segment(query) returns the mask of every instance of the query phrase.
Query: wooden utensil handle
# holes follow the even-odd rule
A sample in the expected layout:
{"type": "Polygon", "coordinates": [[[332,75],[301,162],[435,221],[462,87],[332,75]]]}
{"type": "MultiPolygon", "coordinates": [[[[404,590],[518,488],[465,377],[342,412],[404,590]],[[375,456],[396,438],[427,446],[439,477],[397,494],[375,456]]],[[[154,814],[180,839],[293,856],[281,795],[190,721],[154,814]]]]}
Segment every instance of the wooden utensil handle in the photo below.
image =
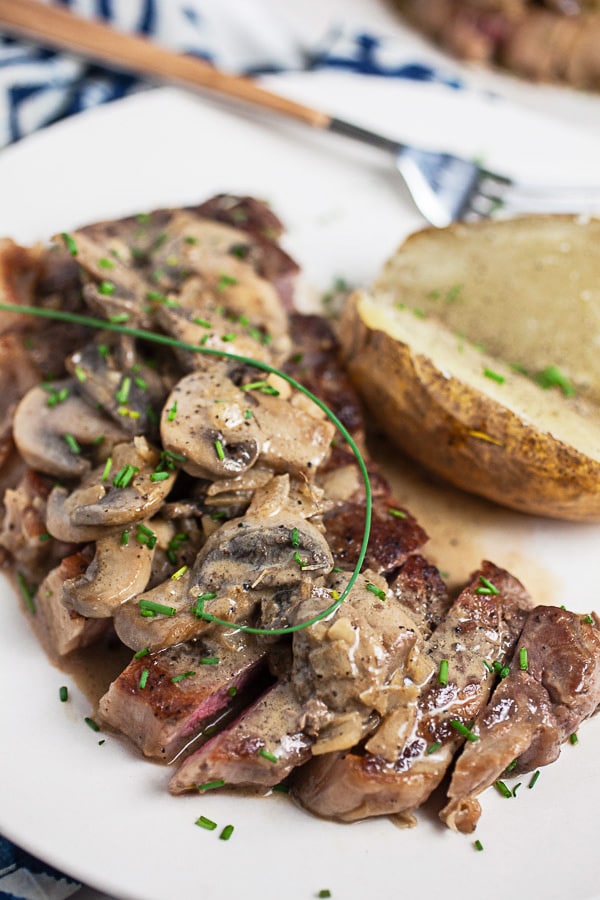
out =
{"type": "Polygon", "coordinates": [[[0,0],[0,30],[15,34],[103,63],[109,67],[157,78],[162,81],[175,82],[207,89],[293,118],[318,128],[327,128],[332,118],[325,113],[293,101],[261,88],[249,79],[230,75],[199,59],[167,50],[142,37],[123,34],[98,21],[85,20],[60,7],[50,6],[31,0],[0,0]]]}

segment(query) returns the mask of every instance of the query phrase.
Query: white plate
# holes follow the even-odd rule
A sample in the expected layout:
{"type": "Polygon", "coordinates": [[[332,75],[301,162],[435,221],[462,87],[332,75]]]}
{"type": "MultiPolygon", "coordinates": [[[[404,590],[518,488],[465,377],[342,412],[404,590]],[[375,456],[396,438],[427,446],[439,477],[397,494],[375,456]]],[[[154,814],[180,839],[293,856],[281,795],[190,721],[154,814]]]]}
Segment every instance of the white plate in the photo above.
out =
{"type": "MultiPolygon", "coordinates": [[[[483,818],[477,834],[486,849],[476,853],[471,840],[451,834],[425,812],[417,829],[402,832],[386,820],[343,826],[313,819],[282,797],[263,800],[217,795],[171,798],[165,790],[169,772],[141,760],[115,736],[102,745],[82,720],[91,712],[87,701],[72,683],[70,704],[58,703],[58,689],[66,677],[47,663],[6,583],[1,584],[1,706],[0,831],[89,885],[121,898],[156,900],[195,896],[210,900],[307,900],[326,887],[337,900],[388,899],[407,894],[447,898],[514,896],[582,900],[600,896],[600,866],[596,845],[596,811],[600,803],[597,757],[600,746],[600,720],[585,723],[577,747],[565,746],[560,761],[543,771],[534,791],[523,785],[517,798],[507,801],[493,791],[485,796],[483,818]],[[236,829],[229,843],[193,825],[201,813],[236,829]]],[[[92,220],[165,204],[190,204],[218,191],[247,192],[269,199],[290,228],[287,243],[317,290],[326,290],[336,275],[355,283],[368,281],[404,235],[422,224],[389,166],[379,154],[278,121],[270,127],[172,89],[161,89],[129,99],[59,125],[4,152],[0,158],[0,233],[29,242],[92,220]]],[[[402,136],[434,143],[441,136],[454,148],[484,154],[489,162],[517,173],[564,179],[564,159],[576,159],[580,178],[593,178],[600,148],[597,141],[485,97],[461,94],[440,87],[332,74],[271,78],[279,89],[402,136]]],[[[403,464],[397,478],[399,500],[411,505],[431,535],[430,555],[456,578],[467,574],[485,555],[510,568],[528,584],[538,602],[564,603],[584,613],[597,602],[596,560],[600,528],[531,520],[429,483],[403,464]]]]}

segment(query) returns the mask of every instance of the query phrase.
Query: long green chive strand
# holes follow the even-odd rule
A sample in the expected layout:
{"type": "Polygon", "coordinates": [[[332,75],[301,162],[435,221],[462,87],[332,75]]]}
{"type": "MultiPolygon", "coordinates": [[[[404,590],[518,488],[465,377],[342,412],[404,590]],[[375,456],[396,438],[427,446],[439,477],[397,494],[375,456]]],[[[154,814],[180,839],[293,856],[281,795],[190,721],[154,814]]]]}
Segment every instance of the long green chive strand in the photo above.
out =
{"type": "Polygon", "coordinates": [[[52,319],[81,325],[106,331],[111,331],[165,346],[234,360],[278,376],[311,400],[329,419],[341,434],[355,456],[365,487],[365,524],[356,564],[344,589],[336,600],[322,612],[299,624],[276,629],[253,628],[228,621],[204,612],[196,613],[200,618],[247,633],[272,635],[287,634],[302,630],[332,615],[342,604],[358,579],[366,554],[370,535],[372,515],[372,490],[366,464],[359,448],[349,432],[337,416],[324,402],[291,376],[265,362],[214,348],[202,347],[169,336],[119,324],[130,317],[126,314],[113,315],[108,321],[85,315],[47,308],[0,303],[0,310],[52,319]]]}

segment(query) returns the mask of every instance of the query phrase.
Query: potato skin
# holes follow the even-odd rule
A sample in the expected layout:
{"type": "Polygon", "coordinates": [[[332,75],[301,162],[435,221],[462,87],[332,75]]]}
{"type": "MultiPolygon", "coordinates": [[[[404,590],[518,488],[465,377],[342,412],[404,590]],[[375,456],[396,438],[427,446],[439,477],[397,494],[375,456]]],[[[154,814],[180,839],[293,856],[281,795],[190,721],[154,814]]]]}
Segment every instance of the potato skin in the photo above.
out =
{"type": "Polygon", "coordinates": [[[370,327],[360,315],[358,298],[355,294],[347,304],[340,320],[339,332],[345,364],[351,378],[375,420],[396,445],[427,467],[460,488],[525,513],[575,521],[600,521],[600,463],[526,422],[506,407],[450,374],[440,371],[429,357],[415,353],[411,347],[382,330],[370,327]],[[494,434],[493,442],[484,437],[494,434]]]}

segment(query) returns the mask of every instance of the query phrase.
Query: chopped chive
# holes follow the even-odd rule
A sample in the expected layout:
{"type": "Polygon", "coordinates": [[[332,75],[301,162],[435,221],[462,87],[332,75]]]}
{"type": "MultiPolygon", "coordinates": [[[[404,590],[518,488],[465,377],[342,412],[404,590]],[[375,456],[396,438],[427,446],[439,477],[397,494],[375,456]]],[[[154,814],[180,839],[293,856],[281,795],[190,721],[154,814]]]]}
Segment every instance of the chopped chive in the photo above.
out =
{"type": "Polygon", "coordinates": [[[294,551],[293,558],[296,563],[301,569],[305,568],[308,564],[306,560],[301,557],[298,551],[294,551]]]}
{"type": "Polygon", "coordinates": [[[494,782],[494,785],[498,791],[503,797],[508,798],[512,798],[512,793],[510,789],[502,780],[498,780],[494,782]]]}
{"type": "Polygon", "coordinates": [[[572,733],[569,738],[571,745],[576,745],[578,742],[578,737],[577,733],[572,733]]]}
{"type": "Polygon", "coordinates": [[[474,841],[474,846],[477,851],[483,851],[484,848],[482,842],[478,839],[474,841]]]}
{"type": "Polygon", "coordinates": [[[120,542],[121,546],[127,546],[129,541],[130,531],[129,529],[124,529],[121,535],[121,537],[120,542]]]}
{"type": "Polygon", "coordinates": [[[114,269],[114,262],[106,257],[98,259],[98,266],[102,268],[109,269],[114,269]]]}
{"type": "Polygon", "coordinates": [[[388,513],[393,516],[400,519],[407,519],[407,513],[399,509],[395,508],[389,508],[388,513]]]}
{"type": "Polygon", "coordinates": [[[252,411],[248,409],[246,409],[244,413],[244,418],[245,420],[249,420],[253,415],[252,411]]]}
{"type": "Polygon", "coordinates": [[[483,664],[488,671],[490,673],[494,671],[494,667],[486,660],[483,660],[483,664]]]}
{"type": "Polygon", "coordinates": [[[537,781],[540,775],[540,771],[539,769],[534,772],[534,773],[528,785],[528,789],[532,789],[537,781]]]}
{"type": "Polygon", "coordinates": [[[540,386],[545,389],[555,387],[559,387],[567,397],[575,395],[575,390],[569,379],[554,365],[546,368],[536,375],[534,380],[540,386]]]}
{"type": "Polygon", "coordinates": [[[105,464],[101,481],[107,481],[112,467],[112,458],[108,457],[105,464]]]}
{"type": "Polygon", "coordinates": [[[187,678],[193,677],[197,672],[190,670],[172,677],[171,679],[170,679],[172,683],[178,683],[182,681],[187,678]]]}
{"type": "Polygon", "coordinates": [[[139,608],[144,611],[157,614],[161,614],[167,616],[174,616],[177,611],[175,607],[169,606],[142,598],[139,601],[139,608]]]}
{"type": "Polygon", "coordinates": [[[211,323],[207,320],[203,318],[199,317],[194,317],[192,320],[193,323],[207,329],[211,327],[211,323]]]}
{"type": "Polygon", "coordinates": [[[202,617],[204,613],[204,605],[205,601],[214,599],[218,596],[216,592],[206,592],[201,594],[197,597],[196,604],[193,609],[194,614],[198,617],[202,617]]]}
{"type": "Polygon", "coordinates": [[[148,388],[148,383],[140,376],[135,376],[134,381],[135,385],[141,390],[146,391],[148,388]]]}
{"type": "Polygon", "coordinates": [[[287,794],[289,793],[289,786],[282,782],[278,784],[273,786],[271,790],[287,794]]]}
{"type": "Polygon", "coordinates": [[[77,379],[81,383],[85,383],[87,380],[87,374],[81,366],[77,365],[74,368],[74,373],[77,379]]]}
{"type": "Polygon", "coordinates": [[[203,657],[198,660],[201,665],[218,665],[221,659],[217,657],[203,657]]]}
{"type": "Polygon", "coordinates": [[[448,682],[448,677],[449,663],[448,659],[441,659],[439,667],[438,681],[441,686],[446,686],[448,682]]]}
{"type": "Polygon", "coordinates": [[[458,733],[466,739],[472,742],[479,740],[479,737],[466,726],[458,720],[454,719],[449,721],[449,725],[458,733]]]}
{"type": "Polygon", "coordinates": [[[98,286],[98,292],[102,295],[106,296],[110,296],[114,294],[116,290],[116,286],[113,281],[106,280],[102,280],[98,286]]]}
{"type": "Polygon", "coordinates": [[[76,439],[70,434],[67,433],[63,435],[63,438],[70,450],[75,456],[81,453],[81,448],[76,439]]]}
{"type": "Polygon", "coordinates": [[[254,390],[258,390],[263,393],[273,396],[279,396],[279,391],[273,387],[265,380],[259,380],[241,386],[241,389],[245,391],[254,390]]]}
{"type": "Polygon", "coordinates": [[[177,413],[177,409],[178,405],[176,400],[175,400],[172,405],[168,412],[167,418],[169,422],[173,422],[175,418],[177,413]]]}
{"type": "Polygon", "coordinates": [[[221,440],[217,439],[214,443],[215,450],[218,458],[221,461],[225,459],[225,454],[221,440]]]}
{"type": "Polygon", "coordinates": [[[258,755],[264,758],[273,763],[277,763],[278,761],[277,756],[264,748],[258,750],[258,755]]]}
{"type": "Polygon", "coordinates": [[[118,402],[122,404],[126,404],[129,398],[132,381],[131,377],[125,376],[122,381],[119,389],[115,394],[115,398],[118,402]]]}
{"type": "Polygon", "coordinates": [[[61,237],[63,240],[70,255],[74,256],[78,256],[78,249],[76,243],[74,239],[70,234],[66,232],[62,232],[61,237]]]}
{"type": "Polygon", "coordinates": [[[139,685],[138,685],[140,689],[145,689],[147,684],[149,673],[149,669],[143,668],[139,681],[139,685]]]}
{"type": "Polygon", "coordinates": [[[66,686],[61,686],[59,689],[59,698],[61,702],[66,702],[68,699],[68,687],[66,686]]]}
{"type": "Polygon", "coordinates": [[[201,784],[197,786],[198,791],[206,791],[216,789],[221,787],[225,785],[225,781],[222,779],[217,779],[212,781],[201,784]]]}
{"type": "Polygon", "coordinates": [[[483,371],[484,376],[491,380],[495,381],[496,383],[501,384],[505,383],[506,379],[502,374],[498,373],[491,369],[486,367],[483,371]]]}
{"type": "Polygon", "coordinates": [[[231,332],[221,336],[221,340],[224,342],[231,342],[235,340],[238,334],[231,332]]]}
{"type": "Polygon", "coordinates": [[[291,535],[291,543],[293,547],[300,547],[300,537],[298,527],[293,527],[291,535]]]}
{"type": "Polygon", "coordinates": [[[109,316],[108,321],[112,324],[123,324],[129,321],[130,317],[128,313],[122,312],[109,316]]]}
{"type": "Polygon", "coordinates": [[[527,649],[523,647],[519,652],[519,667],[521,671],[528,671],[528,653],[527,649]]]}
{"type": "Polygon", "coordinates": [[[231,286],[238,284],[238,279],[228,275],[222,272],[219,277],[217,284],[217,291],[223,291],[226,287],[231,286]]]}
{"type": "Polygon", "coordinates": [[[109,347],[105,344],[98,344],[97,348],[100,355],[105,359],[110,355],[110,351],[109,347]]]}
{"type": "Polygon", "coordinates": [[[150,301],[155,302],[166,303],[167,297],[164,293],[154,290],[150,290],[146,292],[146,299],[150,301]]]}
{"type": "Polygon", "coordinates": [[[95,438],[91,442],[93,446],[100,446],[106,439],[105,435],[100,435],[95,438]]]}
{"type": "Polygon", "coordinates": [[[229,248],[229,252],[236,257],[242,259],[246,258],[249,253],[251,249],[250,245],[244,244],[234,244],[229,248]]]}
{"type": "Polygon", "coordinates": [[[184,239],[185,243],[189,245],[194,245],[198,244],[198,240],[196,237],[192,236],[186,236],[184,239]]]}
{"type": "Polygon", "coordinates": [[[381,589],[376,585],[370,582],[366,584],[366,589],[370,592],[374,594],[379,600],[386,601],[386,595],[385,591],[381,589]]]}
{"type": "Polygon", "coordinates": [[[100,731],[100,726],[96,723],[94,719],[90,717],[86,717],[85,716],[84,721],[93,731],[98,732],[100,731]]]}
{"type": "Polygon", "coordinates": [[[217,823],[211,820],[204,816],[200,816],[195,822],[195,824],[208,830],[215,830],[217,827],[217,823]]]}
{"type": "Polygon", "coordinates": [[[155,472],[151,473],[149,477],[150,481],[154,483],[164,481],[170,477],[169,473],[165,471],[155,472]]]}
{"type": "Polygon", "coordinates": [[[498,674],[499,674],[500,679],[503,679],[507,677],[510,673],[510,667],[508,666],[505,666],[501,667],[498,674]]]}
{"type": "Polygon", "coordinates": [[[120,488],[124,488],[128,486],[139,469],[131,464],[127,464],[121,468],[114,478],[113,483],[114,486],[120,488]]]}
{"type": "Polygon", "coordinates": [[[148,546],[149,549],[153,549],[156,545],[158,539],[156,533],[142,523],[136,523],[136,538],[139,543],[148,546]]]}
{"type": "Polygon", "coordinates": [[[480,574],[479,579],[482,586],[476,589],[476,593],[481,594],[489,594],[498,595],[499,591],[497,587],[488,579],[481,575],[480,574]]]}
{"type": "Polygon", "coordinates": [[[147,647],[144,648],[135,653],[133,659],[139,659],[149,655],[150,651],[151,650],[147,647]]]}
{"type": "Polygon", "coordinates": [[[437,751],[442,745],[442,743],[438,741],[436,741],[428,747],[428,748],[425,754],[430,755],[437,751]]]}
{"type": "Polygon", "coordinates": [[[41,542],[45,542],[52,539],[52,535],[48,532],[47,531],[38,536],[40,537],[37,539],[41,542]]]}
{"type": "Polygon", "coordinates": [[[171,580],[179,580],[188,570],[188,565],[183,565],[175,572],[171,576],[171,580]]]}
{"type": "Polygon", "coordinates": [[[317,895],[318,898],[329,898],[333,895],[331,895],[331,891],[328,889],[320,889],[317,895]]]}
{"type": "Polygon", "coordinates": [[[505,771],[508,773],[512,771],[516,768],[517,764],[517,759],[515,759],[506,767],[505,771]]]}
{"type": "Polygon", "coordinates": [[[18,585],[27,608],[32,614],[36,613],[34,598],[36,591],[35,587],[29,585],[23,573],[18,570],[17,577],[18,585]]]}
{"type": "Polygon", "coordinates": [[[518,782],[513,788],[511,793],[513,798],[516,798],[517,790],[521,787],[522,783],[523,782],[518,782]]]}
{"type": "Polygon", "coordinates": [[[588,614],[585,616],[584,617],[584,622],[591,625],[592,624],[594,624],[594,620],[592,616],[588,614]]]}
{"type": "Polygon", "coordinates": [[[229,840],[234,830],[234,826],[228,823],[222,830],[219,836],[220,839],[225,841],[229,840]]]}
{"type": "Polygon", "coordinates": [[[232,698],[236,696],[238,692],[238,688],[237,687],[232,685],[228,688],[227,693],[230,698],[232,698]]]}

